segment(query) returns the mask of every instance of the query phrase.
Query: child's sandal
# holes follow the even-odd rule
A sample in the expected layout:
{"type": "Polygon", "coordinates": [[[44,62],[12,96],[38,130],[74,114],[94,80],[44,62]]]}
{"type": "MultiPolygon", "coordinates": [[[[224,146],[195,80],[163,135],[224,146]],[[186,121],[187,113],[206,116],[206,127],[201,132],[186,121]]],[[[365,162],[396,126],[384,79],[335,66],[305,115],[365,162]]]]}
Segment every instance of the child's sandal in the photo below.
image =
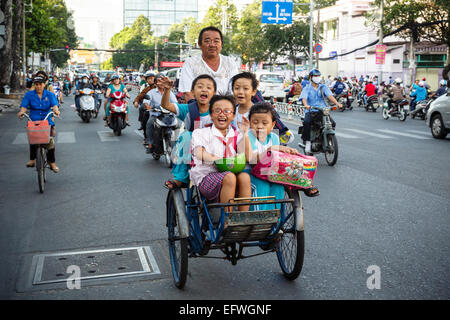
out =
{"type": "Polygon", "coordinates": [[[303,189],[304,192],[306,196],[311,197],[315,197],[320,195],[319,189],[317,187],[313,186],[307,189],[303,189]]]}

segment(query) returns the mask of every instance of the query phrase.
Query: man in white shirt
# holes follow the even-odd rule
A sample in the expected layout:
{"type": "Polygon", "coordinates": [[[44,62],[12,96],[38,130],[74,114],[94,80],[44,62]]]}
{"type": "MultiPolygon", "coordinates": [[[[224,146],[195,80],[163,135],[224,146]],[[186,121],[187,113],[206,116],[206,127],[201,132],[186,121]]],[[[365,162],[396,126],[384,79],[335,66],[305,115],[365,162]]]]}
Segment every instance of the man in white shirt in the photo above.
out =
{"type": "Polygon", "coordinates": [[[193,99],[191,89],[192,81],[198,76],[202,74],[207,74],[213,77],[217,84],[217,93],[221,93],[224,94],[230,91],[229,84],[230,79],[239,72],[239,65],[231,58],[220,54],[223,46],[223,37],[221,31],[214,27],[210,26],[201,30],[199,35],[198,44],[203,54],[186,59],[181,71],[178,90],[181,92],[185,93],[185,102],[193,99]]]}

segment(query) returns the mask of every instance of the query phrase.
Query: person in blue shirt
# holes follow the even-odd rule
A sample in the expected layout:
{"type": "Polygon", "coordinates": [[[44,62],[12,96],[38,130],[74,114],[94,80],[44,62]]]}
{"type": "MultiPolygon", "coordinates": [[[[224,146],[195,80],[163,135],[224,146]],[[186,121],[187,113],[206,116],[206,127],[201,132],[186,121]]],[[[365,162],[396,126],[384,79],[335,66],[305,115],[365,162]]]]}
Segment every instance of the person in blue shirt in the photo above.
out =
{"type": "Polygon", "coordinates": [[[336,98],[343,93],[343,92],[346,88],[346,87],[345,83],[342,82],[342,78],[340,77],[338,77],[337,80],[332,89],[333,89],[336,98]]]}
{"type": "Polygon", "coordinates": [[[425,87],[425,85],[423,81],[420,81],[415,91],[411,93],[411,97],[415,97],[415,100],[411,101],[411,111],[414,111],[415,109],[416,104],[420,101],[425,100],[427,96],[427,91],[425,87]]]}
{"type": "MultiPolygon", "coordinates": [[[[302,138],[305,142],[305,152],[310,154],[311,150],[311,143],[310,139],[311,133],[311,112],[319,112],[319,110],[311,110],[311,107],[320,108],[318,109],[323,110],[327,105],[325,99],[325,97],[340,108],[343,108],[342,104],[338,103],[327,86],[323,84],[320,84],[320,78],[321,74],[319,70],[313,69],[309,74],[310,84],[304,88],[300,96],[300,100],[302,101],[305,108],[305,117],[303,121],[303,129],[302,138]]],[[[330,117],[333,127],[335,127],[335,121],[330,117]]]]}
{"type": "Polygon", "coordinates": [[[438,90],[429,97],[431,98],[436,98],[447,93],[447,81],[443,79],[440,82],[440,86],[438,90]]]}
{"type": "Polygon", "coordinates": [[[302,88],[306,87],[310,82],[311,81],[307,81],[309,80],[305,77],[301,82],[301,84],[302,88]]]}
{"type": "MultiPolygon", "coordinates": [[[[53,111],[56,116],[61,115],[58,106],[58,102],[55,95],[51,92],[44,89],[46,80],[40,76],[34,76],[33,81],[35,89],[27,92],[22,100],[19,113],[17,114],[20,119],[29,109],[30,113],[29,115],[32,121],[44,120],[49,112],[53,111]]],[[[59,169],[55,163],[55,147],[47,149],[47,157],[51,170],[58,174],[59,169]]],[[[37,150],[37,145],[30,145],[30,161],[25,165],[28,167],[35,167],[35,162],[37,150]]],[[[53,132],[52,136],[54,136],[54,126],[55,124],[51,116],[46,119],[52,127],[51,132],[53,132]]]]}

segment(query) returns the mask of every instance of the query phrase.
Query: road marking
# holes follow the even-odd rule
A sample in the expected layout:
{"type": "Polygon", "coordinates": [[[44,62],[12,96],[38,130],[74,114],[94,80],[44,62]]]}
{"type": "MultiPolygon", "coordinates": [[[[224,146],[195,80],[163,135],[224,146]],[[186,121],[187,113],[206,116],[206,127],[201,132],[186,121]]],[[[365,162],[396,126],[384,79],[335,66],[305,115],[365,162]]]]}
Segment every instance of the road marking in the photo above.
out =
{"type": "Polygon", "coordinates": [[[345,134],[341,132],[336,132],[336,136],[344,138],[355,139],[359,139],[359,137],[353,135],[347,134],[345,134]]]}
{"type": "Polygon", "coordinates": [[[432,133],[428,132],[427,132],[416,130],[406,130],[406,131],[414,133],[421,134],[428,136],[432,133]]]}
{"type": "Polygon", "coordinates": [[[144,136],[142,132],[138,130],[135,130],[134,132],[143,139],[144,139],[144,136]]]}
{"type": "Polygon", "coordinates": [[[13,140],[13,144],[28,144],[28,139],[26,131],[25,133],[21,133],[17,134],[17,135],[14,141],[13,140]]]}
{"type": "Polygon", "coordinates": [[[119,141],[119,139],[118,137],[114,135],[113,131],[97,131],[98,134],[101,141],[104,142],[119,141]]]}
{"type": "Polygon", "coordinates": [[[377,131],[378,131],[390,134],[398,135],[412,138],[424,140],[429,139],[431,139],[432,138],[419,136],[417,135],[400,132],[394,131],[387,129],[377,129],[377,131]]]}
{"type": "Polygon", "coordinates": [[[393,137],[388,136],[371,132],[369,132],[357,129],[347,128],[343,128],[341,129],[352,131],[358,133],[363,134],[380,138],[385,139],[393,139],[393,137]]]}
{"type": "Polygon", "coordinates": [[[58,132],[57,135],[56,143],[75,143],[76,141],[75,137],[75,133],[72,131],[70,132],[58,132]]]}

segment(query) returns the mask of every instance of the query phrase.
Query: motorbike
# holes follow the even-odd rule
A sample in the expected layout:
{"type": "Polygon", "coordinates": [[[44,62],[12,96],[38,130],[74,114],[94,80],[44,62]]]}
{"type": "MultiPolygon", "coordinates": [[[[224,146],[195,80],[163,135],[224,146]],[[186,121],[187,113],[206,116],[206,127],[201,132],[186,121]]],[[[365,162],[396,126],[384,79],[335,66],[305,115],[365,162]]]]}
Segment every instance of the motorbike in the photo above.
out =
{"type": "Polygon", "coordinates": [[[159,107],[155,107],[150,111],[150,116],[155,118],[154,124],[153,139],[152,155],[155,160],[159,160],[162,155],[168,168],[172,168],[172,162],[171,158],[172,154],[172,150],[176,141],[175,132],[179,127],[178,122],[174,114],[166,110],[159,107]]]}
{"type": "Polygon", "coordinates": [[[85,123],[89,123],[91,118],[95,113],[95,100],[93,96],[94,92],[94,90],[90,88],[86,88],[80,89],[80,95],[81,95],[79,103],[80,103],[80,110],[79,115],[81,118],[85,123]]]}
{"type": "Polygon", "coordinates": [[[382,101],[380,104],[380,100],[378,97],[376,93],[375,95],[368,96],[367,98],[367,102],[365,105],[363,102],[363,107],[365,108],[366,112],[371,111],[376,112],[376,111],[381,103],[382,105],[382,101]]]}
{"type": "Polygon", "coordinates": [[[110,104],[111,120],[109,123],[109,126],[113,131],[116,136],[121,136],[122,130],[126,128],[127,125],[126,122],[127,102],[124,100],[126,96],[124,92],[117,91],[110,95],[111,100],[110,104]]]}
{"type": "Polygon", "coordinates": [[[70,93],[70,84],[69,80],[64,80],[63,91],[64,95],[67,97],[70,93]]]}
{"type": "Polygon", "coordinates": [[[419,101],[416,105],[416,109],[414,110],[410,113],[412,119],[416,119],[414,118],[417,117],[421,119],[421,120],[425,120],[427,112],[430,107],[431,102],[432,102],[436,99],[434,98],[431,99],[419,101]]]}
{"type": "MultiPolygon", "coordinates": [[[[334,128],[332,126],[330,115],[331,111],[331,107],[327,107],[322,110],[311,106],[311,109],[316,109],[320,112],[311,112],[311,150],[312,154],[320,153],[324,153],[326,161],[329,166],[334,166],[338,158],[338,144],[334,128]]],[[[302,148],[305,154],[305,143],[299,143],[299,147],[302,148]]],[[[298,134],[303,134],[303,126],[300,126],[298,130],[298,134]]]]}
{"type": "MultiPolygon", "coordinates": [[[[398,102],[391,101],[391,107],[389,107],[389,100],[385,101],[383,106],[382,115],[383,119],[387,120],[392,117],[398,117],[400,121],[405,121],[407,117],[408,113],[407,111],[407,107],[409,103],[407,99],[404,99],[398,102]]],[[[392,94],[388,97],[392,99],[392,94]]]]}
{"type": "Polygon", "coordinates": [[[352,95],[346,90],[345,89],[342,93],[336,96],[336,99],[338,103],[342,104],[343,107],[339,110],[342,112],[346,111],[344,110],[347,109],[352,110],[353,108],[351,105],[353,101],[353,100],[350,96],[352,95]]]}
{"type": "Polygon", "coordinates": [[[96,99],[93,99],[97,102],[96,103],[94,114],[94,118],[97,118],[100,108],[102,104],[102,99],[101,97],[102,91],[97,89],[95,91],[94,89],[94,94],[96,97],[96,99]]]}

